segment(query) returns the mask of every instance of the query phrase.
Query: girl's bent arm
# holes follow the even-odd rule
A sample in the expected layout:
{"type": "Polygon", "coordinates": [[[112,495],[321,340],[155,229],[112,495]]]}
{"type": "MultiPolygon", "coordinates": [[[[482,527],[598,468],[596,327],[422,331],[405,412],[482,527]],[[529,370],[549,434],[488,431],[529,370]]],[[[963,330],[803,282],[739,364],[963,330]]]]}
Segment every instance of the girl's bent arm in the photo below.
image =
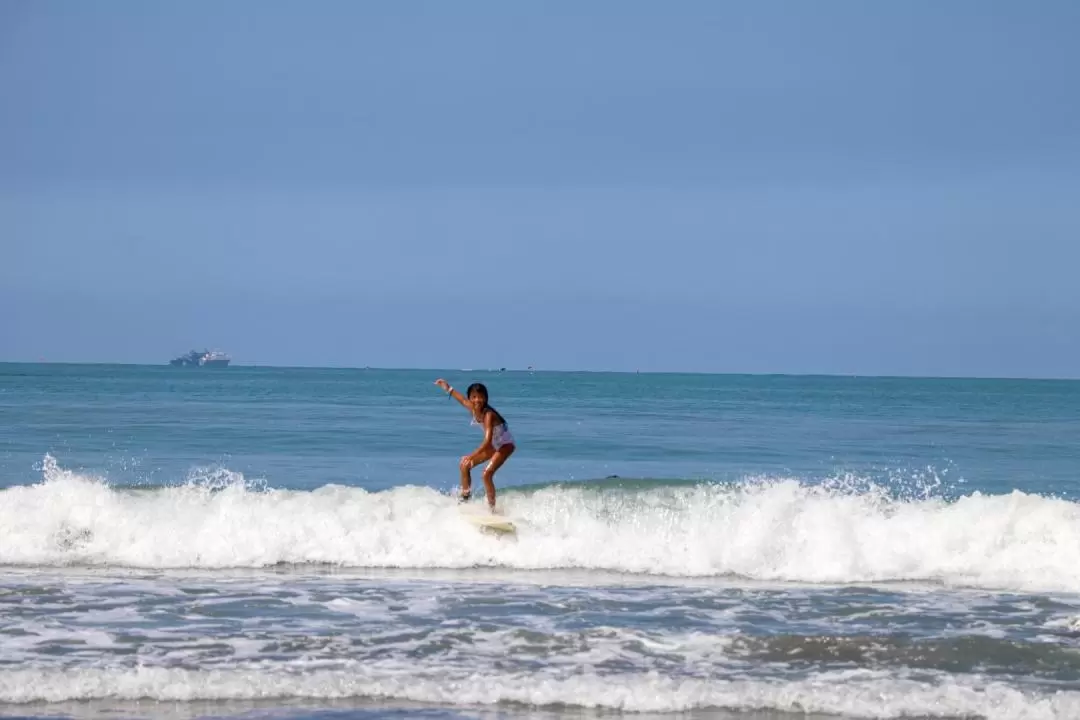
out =
{"type": "Polygon", "coordinates": [[[487,453],[494,450],[493,441],[494,429],[494,425],[492,417],[492,413],[487,413],[484,422],[484,438],[479,448],[470,456],[474,463],[479,462],[478,458],[485,457],[487,453]]]}

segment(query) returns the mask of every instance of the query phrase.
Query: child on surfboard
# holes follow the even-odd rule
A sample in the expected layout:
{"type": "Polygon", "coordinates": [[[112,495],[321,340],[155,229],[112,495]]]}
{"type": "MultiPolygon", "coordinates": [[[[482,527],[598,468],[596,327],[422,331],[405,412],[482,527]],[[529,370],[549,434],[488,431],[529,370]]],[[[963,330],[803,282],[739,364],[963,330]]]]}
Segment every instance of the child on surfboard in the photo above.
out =
{"type": "Polygon", "coordinates": [[[488,404],[488,390],[482,383],[474,383],[469,386],[464,396],[456,390],[444,380],[440,378],[434,382],[451,397],[463,405],[473,415],[473,424],[478,424],[483,428],[484,436],[482,443],[473,453],[462,457],[459,466],[461,474],[461,487],[460,502],[467,502],[471,496],[471,469],[488,460],[482,476],[489,508],[494,513],[496,493],[494,482],[495,473],[513,453],[516,448],[514,439],[510,432],[506,421],[501,414],[488,404]]]}

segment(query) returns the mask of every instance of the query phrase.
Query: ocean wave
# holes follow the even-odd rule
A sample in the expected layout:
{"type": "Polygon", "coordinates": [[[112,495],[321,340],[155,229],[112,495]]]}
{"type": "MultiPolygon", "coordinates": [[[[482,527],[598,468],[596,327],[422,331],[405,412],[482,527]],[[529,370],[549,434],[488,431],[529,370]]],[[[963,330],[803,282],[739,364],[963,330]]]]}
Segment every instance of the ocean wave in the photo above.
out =
{"type": "Polygon", "coordinates": [[[463,519],[453,499],[428,487],[408,486],[377,492],[332,484],[310,491],[274,489],[247,482],[239,473],[220,472],[208,480],[140,491],[114,487],[99,479],[60,468],[47,457],[42,483],[0,490],[0,565],[90,565],[147,568],[228,568],[321,563],[368,568],[438,568],[579,569],[674,576],[735,576],[761,580],[818,583],[858,583],[914,580],[993,589],[1080,593],[1080,503],[1016,491],[1003,495],[970,494],[954,499],[903,500],[873,490],[811,485],[789,478],[756,478],[733,485],[704,484],[636,487],[579,487],[560,485],[500,494],[501,509],[519,526],[517,536],[502,539],[481,534],[463,519]]]}
{"type": "Polygon", "coordinates": [[[569,707],[636,712],[673,712],[711,708],[835,714],[867,718],[938,717],[979,717],[991,720],[1056,720],[1076,717],[1080,711],[1080,692],[1021,689],[1003,682],[970,677],[917,680],[881,671],[856,670],[822,673],[803,680],[672,678],[653,673],[600,674],[588,670],[572,673],[419,673],[408,664],[354,663],[339,669],[312,668],[294,669],[259,666],[221,670],[199,670],[165,667],[0,670],[0,703],[22,703],[100,700],[149,700],[164,701],[369,698],[471,706],[505,704],[538,707],[569,707]]]}

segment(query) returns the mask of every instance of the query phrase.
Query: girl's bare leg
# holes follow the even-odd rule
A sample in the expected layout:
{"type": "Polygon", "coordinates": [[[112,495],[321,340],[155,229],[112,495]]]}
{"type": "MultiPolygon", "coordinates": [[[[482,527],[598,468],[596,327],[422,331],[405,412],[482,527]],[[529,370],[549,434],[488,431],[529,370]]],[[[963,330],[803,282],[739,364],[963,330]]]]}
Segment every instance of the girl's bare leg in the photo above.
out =
{"type": "Polygon", "coordinates": [[[484,470],[482,476],[485,487],[486,498],[490,509],[494,511],[495,506],[496,492],[494,481],[494,474],[506,461],[513,453],[515,449],[515,445],[505,445],[495,451],[490,461],[484,470]]]}
{"type": "MultiPolygon", "coordinates": [[[[459,465],[461,476],[461,489],[462,497],[467,497],[471,491],[471,467],[473,466],[470,460],[470,456],[464,456],[459,465]]],[[[494,453],[491,450],[482,454],[480,458],[475,464],[479,464],[492,457],[494,453]]]]}

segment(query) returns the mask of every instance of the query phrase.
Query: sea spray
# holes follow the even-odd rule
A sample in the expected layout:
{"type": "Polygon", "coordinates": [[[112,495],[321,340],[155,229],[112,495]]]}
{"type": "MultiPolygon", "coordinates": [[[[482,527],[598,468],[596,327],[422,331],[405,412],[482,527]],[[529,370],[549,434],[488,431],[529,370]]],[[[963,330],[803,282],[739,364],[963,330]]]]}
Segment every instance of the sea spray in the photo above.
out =
{"type": "Polygon", "coordinates": [[[152,568],[224,568],[316,563],[378,568],[438,568],[585,569],[673,576],[734,576],[764,580],[818,583],[855,583],[914,580],[999,589],[1080,592],[1080,504],[1018,491],[1003,495],[971,494],[954,499],[898,500],[876,490],[858,491],[806,484],[792,478],[750,478],[735,484],[651,485],[626,489],[554,485],[525,492],[503,491],[499,502],[519,527],[517,543],[486,537],[462,520],[454,500],[427,487],[405,486],[379,492],[337,485],[302,491],[251,486],[239,473],[150,490],[108,486],[103,480],[52,466],[40,484],[0,490],[0,563],[12,565],[89,565],[152,568]]]}

